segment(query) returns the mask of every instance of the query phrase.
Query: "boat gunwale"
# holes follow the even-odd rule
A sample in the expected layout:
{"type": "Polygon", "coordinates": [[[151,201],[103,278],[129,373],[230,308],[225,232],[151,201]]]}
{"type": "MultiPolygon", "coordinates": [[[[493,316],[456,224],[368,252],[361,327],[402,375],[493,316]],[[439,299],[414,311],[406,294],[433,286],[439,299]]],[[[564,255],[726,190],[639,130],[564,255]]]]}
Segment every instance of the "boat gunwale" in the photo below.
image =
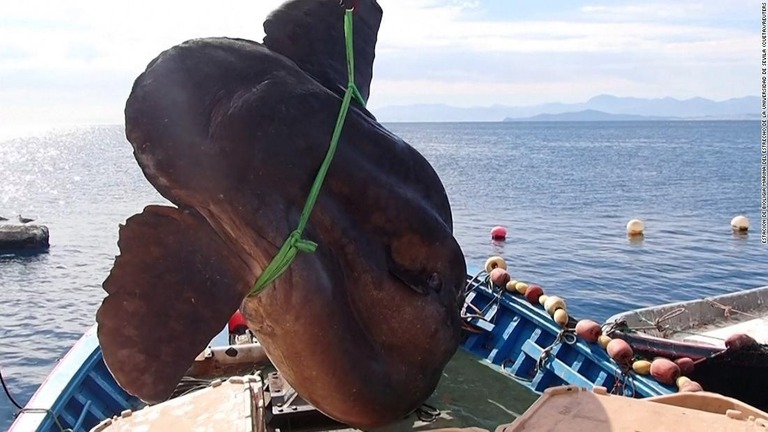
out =
{"type": "Polygon", "coordinates": [[[71,397],[71,393],[77,386],[75,381],[81,381],[85,378],[83,372],[91,369],[82,367],[87,363],[92,362],[95,356],[100,357],[100,349],[97,336],[97,325],[93,324],[57,362],[18,415],[10,427],[9,432],[33,430],[38,430],[48,422],[55,422],[53,417],[71,397]]]}
{"type": "MultiPolygon", "coordinates": [[[[768,285],[745,290],[683,301],[645,307],[622,312],[612,316],[605,321],[606,326],[624,322],[631,328],[636,327],[645,327],[677,309],[683,308],[687,312],[693,310],[697,315],[683,313],[665,320],[659,324],[664,324],[673,332],[683,332],[701,326],[711,325],[721,321],[725,317],[724,310],[713,303],[732,308],[736,311],[746,313],[757,310],[768,313],[768,285]],[[717,313],[718,309],[723,312],[717,313]],[[707,314],[710,311],[716,312],[707,314]]],[[[645,337],[652,337],[657,339],[674,340],[662,335],[660,331],[653,329],[640,328],[631,330],[633,334],[641,334],[645,337]]]]}

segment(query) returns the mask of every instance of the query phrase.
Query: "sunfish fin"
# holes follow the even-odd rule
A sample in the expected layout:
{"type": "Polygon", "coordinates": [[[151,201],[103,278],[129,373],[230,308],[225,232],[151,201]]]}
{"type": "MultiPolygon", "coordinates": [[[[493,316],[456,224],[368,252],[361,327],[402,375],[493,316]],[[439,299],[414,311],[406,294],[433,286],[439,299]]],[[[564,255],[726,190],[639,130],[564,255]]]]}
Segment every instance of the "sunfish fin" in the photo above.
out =
{"type": "Polygon", "coordinates": [[[239,306],[249,286],[247,266],[195,210],[161,206],[147,206],[142,213],[133,216],[120,228],[118,245],[121,251],[103,287],[108,294],[97,312],[98,336],[106,365],[117,381],[126,391],[149,403],[156,403],[167,399],[196,357],[225,325],[228,319],[239,306]]]}
{"type": "MultiPolygon", "coordinates": [[[[348,83],[344,27],[344,11],[347,4],[341,4],[339,0],[294,0],[285,3],[269,15],[264,24],[264,44],[271,50],[289,58],[303,70],[312,76],[325,87],[337,93],[343,93],[348,83]]],[[[375,0],[358,0],[351,2],[354,6],[353,37],[355,74],[355,83],[364,99],[368,99],[373,70],[377,35],[382,17],[382,10],[375,0]]]]}

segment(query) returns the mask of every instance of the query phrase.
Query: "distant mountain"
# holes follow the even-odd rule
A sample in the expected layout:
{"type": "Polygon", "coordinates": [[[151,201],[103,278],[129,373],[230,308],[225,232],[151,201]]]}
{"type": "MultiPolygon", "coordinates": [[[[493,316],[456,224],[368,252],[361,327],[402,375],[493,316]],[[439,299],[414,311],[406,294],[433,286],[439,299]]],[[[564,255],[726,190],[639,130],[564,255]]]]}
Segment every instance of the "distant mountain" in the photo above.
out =
{"type": "Polygon", "coordinates": [[[372,112],[381,122],[449,122],[472,121],[501,121],[506,118],[518,118],[531,117],[543,114],[558,114],[591,110],[614,114],[677,118],[683,120],[695,120],[756,119],[760,109],[760,99],[756,95],[719,101],[700,98],[681,100],[672,98],[648,99],[607,95],[598,95],[585,102],[572,104],[552,103],[529,106],[514,106],[496,105],[485,107],[458,107],[436,104],[427,104],[383,107],[372,112]]]}
{"type": "Polygon", "coordinates": [[[497,105],[488,107],[457,107],[441,104],[417,104],[415,105],[409,105],[387,106],[372,111],[380,122],[461,122],[466,121],[470,122],[481,121],[500,121],[510,115],[514,115],[514,107],[497,105]]]}
{"type": "Polygon", "coordinates": [[[589,99],[585,104],[587,109],[593,109],[610,113],[622,114],[649,115],[668,117],[703,117],[707,116],[716,117],[721,116],[725,117],[760,112],[760,99],[756,96],[737,98],[719,102],[698,97],[684,100],[680,100],[668,97],[660,99],[647,99],[624,97],[619,97],[608,95],[601,95],[589,99]]]}
{"type": "Polygon", "coordinates": [[[613,114],[595,110],[582,110],[584,111],[571,112],[556,114],[540,114],[532,117],[516,118],[507,118],[503,121],[539,121],[543,122],[550,121],[641,121],[676,120],[676,118],[622,114],[613,114]]]}

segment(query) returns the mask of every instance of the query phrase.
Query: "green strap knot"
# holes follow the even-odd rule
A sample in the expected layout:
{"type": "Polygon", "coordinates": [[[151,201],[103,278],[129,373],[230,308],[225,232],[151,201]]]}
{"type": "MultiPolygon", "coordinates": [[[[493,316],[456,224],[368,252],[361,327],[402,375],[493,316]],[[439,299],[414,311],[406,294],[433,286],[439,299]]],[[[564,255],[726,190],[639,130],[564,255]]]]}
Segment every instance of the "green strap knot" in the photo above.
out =
{"type": "Polygon", "coordinates": [[[297,254],[298,252],[311,253],[315,251],[318,245],[314,242],[301,238],[302,233],[297,229],[290,234],[273,260],[264,270],[249,294],[249,296],[259,292],[276,279],[286,270],[297,254]]]}
{"type": "Polygon", "coordinates": [[[301,238],[301,234],[298,230],[294,230],[289,236],[286,243],[289,247],[294,248],[298,251],[307,253],[311,253],[315,251],[318,245],[317,243],[312,241],[301,238]]]}
{"type": "Polygon", "coordinates": [[[294,259],[298,252],[313,253],[317,247],[317,243],[302,238],[302,234],[318,196],[336,149],[348,110],[352,99],[356,99],[361,105],[365,106],[365,101],[354,82],[354,70],[352,14],[353,9],[346,9],[344,19],[344,25],[348,79],[348,86],[343,98],[342,103],[327,153],[319,169],[300,217],[297,229],[291,232],[271,262],[264,270],[250,291],[248,296],[253,296],[260,292],[285,272],[294,259]]]}

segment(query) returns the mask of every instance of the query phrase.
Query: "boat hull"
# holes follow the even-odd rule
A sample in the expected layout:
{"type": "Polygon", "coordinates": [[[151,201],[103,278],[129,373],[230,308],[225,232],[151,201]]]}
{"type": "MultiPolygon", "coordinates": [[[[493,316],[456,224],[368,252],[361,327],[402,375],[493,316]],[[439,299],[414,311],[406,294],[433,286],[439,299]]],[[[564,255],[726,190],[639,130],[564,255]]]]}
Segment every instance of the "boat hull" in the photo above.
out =
{"type": "Polygon", "coordinates": [[[58,432],[68,428],[75,432],[88,431],[104,419],[118,414],[125,409],[141,406],[141,402],[123,390],[115,381],[105,365],[96,335],[96,327],[94,324],[58,363],[30,400],[11,426],[10,432],[58,432]]]}
{"type": "Polygon", "coordinates": [[[468,279],[467,311],[482,311],[482,317],[467,318],[467,322],[474,327],[467,335],[461,347],[505,373],[512,376],[535,392],[540,393],[550,387],[565,385],[574,385],[588,389],[604,387],[615,393],[641,398],[672,393],[677,389],[659,383],[648,377],[638,375],[631,371],[623,371],[598,344],[586,342],[571,335],[563,335],[562,330],[539,304],[533,305],[521,296],[491,287],[485,280],[484,274],[468,279]]]}

